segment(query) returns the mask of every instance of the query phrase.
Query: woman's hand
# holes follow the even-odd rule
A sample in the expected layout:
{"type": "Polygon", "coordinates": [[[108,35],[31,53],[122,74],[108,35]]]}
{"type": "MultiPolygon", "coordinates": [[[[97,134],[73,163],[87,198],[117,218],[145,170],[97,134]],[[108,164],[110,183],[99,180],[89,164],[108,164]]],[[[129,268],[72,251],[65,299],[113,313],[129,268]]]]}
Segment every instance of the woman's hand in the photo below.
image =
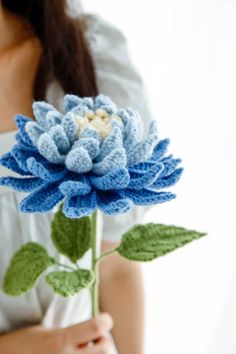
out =
{"type": "Polygon", "coordinates": [[[0,336],[0,354],[109,354],[111,350],[111,344],[108,338],[105,337],[108,331],[110,331],[113,325],[112,318],[107,314],[101,314],[95,319],[89,320],[80,324],[61,329],[49,330],[39,326],[31,327],[0,336]],[[89,345],[92,341],[94,342],[93,346],[89,345]]]}

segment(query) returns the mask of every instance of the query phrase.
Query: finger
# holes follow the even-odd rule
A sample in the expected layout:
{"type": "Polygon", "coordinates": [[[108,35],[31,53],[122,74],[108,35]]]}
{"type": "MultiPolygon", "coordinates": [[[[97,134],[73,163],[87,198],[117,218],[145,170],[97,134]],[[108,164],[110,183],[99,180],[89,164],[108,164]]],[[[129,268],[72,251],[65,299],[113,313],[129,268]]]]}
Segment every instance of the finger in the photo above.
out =
{"type": "Polygon", "coordinates": [[[101,337],[103,338],[98,339],[96,343],[91,347],[84,348],[79,349],[78,353],[83,354],[110,354],[112,348],[111,343],[109,339],[105,337],[101,337]]]}
{"type": "Polygon", "coordinates": [[[99,316],[94,319],[89,320],[79,324],[68,327],[63,331],[66,331],[66,335],[70,343],[76,346],[98,339],[112,329],[113,323],[111,316],[107,314],[100,314],[99,316]]]}

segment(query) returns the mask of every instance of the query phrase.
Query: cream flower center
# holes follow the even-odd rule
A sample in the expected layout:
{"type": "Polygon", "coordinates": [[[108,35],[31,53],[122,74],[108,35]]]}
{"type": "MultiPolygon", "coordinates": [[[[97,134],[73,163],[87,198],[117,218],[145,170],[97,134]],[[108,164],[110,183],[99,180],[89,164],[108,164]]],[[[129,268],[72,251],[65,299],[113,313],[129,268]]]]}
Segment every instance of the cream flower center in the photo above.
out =
{"type": "Polygon", "coordinates": [[[93,127],[99,134],[102,139],[105,139],[110,133],[112,129],[111,119],[115,119],[122,122],[122,119],[118,116],[113,114],[109,116],[109,113],[102,109],[97,109],[95,112],[91,110],[88,111],[84,117],[78,116],[80,115],[75,115],[75,119],[78,127],[78,134],[86,127],[93,127]]]}

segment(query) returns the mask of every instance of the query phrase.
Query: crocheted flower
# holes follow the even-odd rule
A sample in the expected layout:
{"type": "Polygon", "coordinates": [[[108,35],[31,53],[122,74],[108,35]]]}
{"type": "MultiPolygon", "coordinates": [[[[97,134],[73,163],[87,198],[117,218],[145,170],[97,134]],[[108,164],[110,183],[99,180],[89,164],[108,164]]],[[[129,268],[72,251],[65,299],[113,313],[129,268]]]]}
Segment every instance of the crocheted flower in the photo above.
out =
{"type": "Polygon", "coordinates": [[[175,184],[181,176],[183,169],[177,167],[181,160],[165,155],[169,142],[168,138],[158,142],[156,122],[150,124],[148,135],[144,140],[142,123],[138,113],[129,108],[125,109],[118,109],[114,102],[108,97],[100,95],[94,99],[89,97],[81,98],[74,95],[65,95],[64,100],[64,114],[60,113],[50,104],[43,102],[33,102],[34,121],[21,115],[16,115],[16,123],[19,130],[16,136],[16,144],[10,152],[5,154],[0,160],[0,164],[24,177],[4,177],[0,179],[0,184],[11,187],[16,190],[31,193],[19,203],[21,211],[30,213],[37,212],[48,212],[60,202],[64,201],[63,212],[67,217],[76,218],[91,214],[96,208],[109,215],[127,212],[133,204],[142,205],[149,205],[165,202],[173,199],[175,195],[166,191],[159,191],[175,184]]]}

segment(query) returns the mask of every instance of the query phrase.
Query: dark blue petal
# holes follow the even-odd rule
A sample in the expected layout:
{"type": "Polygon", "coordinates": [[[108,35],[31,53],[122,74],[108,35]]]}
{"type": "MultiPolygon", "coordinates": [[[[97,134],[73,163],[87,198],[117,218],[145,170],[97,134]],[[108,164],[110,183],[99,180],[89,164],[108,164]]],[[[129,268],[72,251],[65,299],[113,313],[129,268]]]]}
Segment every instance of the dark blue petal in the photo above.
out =
{"type": "Polygon", "coordinates": [[[38,149],[34,146],[33,145],[31,146],[25,143],[22,138],[19,132],[17,132],[15,138],[17,143],[17,147],[21,150],[32,151],[36,152],[37,150],[38,149]]]}
{"type": "Polygon", "coordinates": [[[151,159],[152,161],[156,161],[160,160],[163,157],[167,150],[168,146],[170,142],[171,141],[167,138],[168,139],[161,140],[155,147],[153,151],[153,153],[151,159]]]}
{"type": "Polygon", "coordinates": [[[59,188],[63,195],[67,197],[72,197],[84,195],[88,194],[91,190],[91,186],[87,183],[84,181],[77,181],[69,180],[60,184],[59,188]]]}
{"type": "Polygon", "coordinates": [[[98,193],[98,206],[105,214],[110,215],[114,215],[127,212],[132,206],[133,203],[126,197],[122,196],[118,193],[113,191],[114,192],[108,192],[98,193]]]}
{"type": "Polygon", "coordinates": [[[22,212],[29,213],[33,213],[37,212],[38,213],[47,212],[53,209],[58,203],[64,199],[63,195],[58,188],[58,183],[47,183],[42,187],[36,190],[20,202],[20,209],[22,212]]]}
{"type": "Polygon", "coordinates": [[[169,192],[158,192],[158,193],[153,191],[145,190],[138,191],[126,189],[126,190],[120,192],[123,196],[128,198],[132,200],[134,204],[141,205],[151,205],[165,202],[173,199],[177,196],[174,196],[176,195],[169,192]]]}
{"type": "Polygon", "coordinates": [[[20,168],[17,162],[13,156],[12,156],[10,152],[9,152],[5,154],[0,158],[0,165],[1,165],[23,176],[29,176],[33,175],[31,173],[27,171],[27,172],[20,168]]]}
{"type": "Polygon", "coordinates": [[[9,187],[17,191],[24,192],[31,192],[38,188],[46,183],[38,178],[25,178],[7,177],[3,177],[1,178],[0,179],[0,185],[9,187]]]}
{"type": "Polygon", "coordinates": [[[160,164],[157,164],[152,167],[144,174],[143,173],[137,177],[138,174],[137,173],[133,174],[132,173],[130,174],[131,180],[128,186],[129,189],[132,189],[139,190],[149,186],[157,179],[164,167],[163,164],[159,163],[160,164]]]}
{"type": "Polygon", "coordinates": [[[97,189],[101,190],[122,189],[124,188],[129,184],[130,178],[129,174],[126,168],[120,168],[122,169],[117,169],[110,172],[100,177],[99,177],[92,175],[90,177],[91,182],[93,186],[97,189]]]}
{"type": "Polygon", "coordinates": [[[11,152],[12,156],[14,157],[17,162],[19,166],[23,171],[27,172],[29,171],[27,165],[27,159],[33,156],[34,157],[40,154],[37,153],[28,151],[19,149],[17,146],[14,146],[11,152]]]}
{"type": "Polygon", "coordinates": [[[161,164],[162,162],[164,166],[164,168],[160,175],[160,178],[167,176],[174,172],[177,166],[181,163],[181,159],[173,159],[171,156],[170,158],[165,160],[161,160],[161,164]]]}
{"type": "Polygon", "coordinates": [[[149,161],[138,163],[139,164],[135,164],[129,167],[129,169],[128,169],[130,173],[140,173],[138,174],[146,173],[146,171],[153,167],[155,164],[156,166],[156,162],[148,160],[149,161]]]}
{"type": "Polygon", "coordinates": [[[183,172],[183,168],[178,168],[180,169],[177,169],[171,174],[167,176],[160,179],[158,179],[149,187],[152,188],[157,189],[166,188],[175,185],[179,180],[183,172]]]}
{"type": "Polygon", "coordinates": [[[92,214],[96,209],[97,207],[97,201],[96,192],[90,192],[90,193],[83,196],[72,197],[66,199],[63,207],[63,211],[66,216],[70,218],[78,218],[92,214]]]}
{"type": "Polygon", "coordinates": [[[31,122],[32,122],[32,119],[29,118],[22,115],[16,115],[15,120],[16,120],[16,124],[19,130],[20,137],[21,137],[23,142],[27,145],[29,146],[33,146],[32,140],[31,140],[26,131],[25,128],[26,123],[31,122]]]}
{"type": "Polygon", "coordinates": [[[31,157],[27,159],[27,165],[28,169],[33,175],[42,179],[49,182],[55,182],[63,179],[67,174],[68,173],[66,169],[64,167],[63,169],[59,168],[55,169],[55,165],[48,163],[45,164],[47,165],[43,165],[41,161],[39,162],[33,157],[31,157]]]}

